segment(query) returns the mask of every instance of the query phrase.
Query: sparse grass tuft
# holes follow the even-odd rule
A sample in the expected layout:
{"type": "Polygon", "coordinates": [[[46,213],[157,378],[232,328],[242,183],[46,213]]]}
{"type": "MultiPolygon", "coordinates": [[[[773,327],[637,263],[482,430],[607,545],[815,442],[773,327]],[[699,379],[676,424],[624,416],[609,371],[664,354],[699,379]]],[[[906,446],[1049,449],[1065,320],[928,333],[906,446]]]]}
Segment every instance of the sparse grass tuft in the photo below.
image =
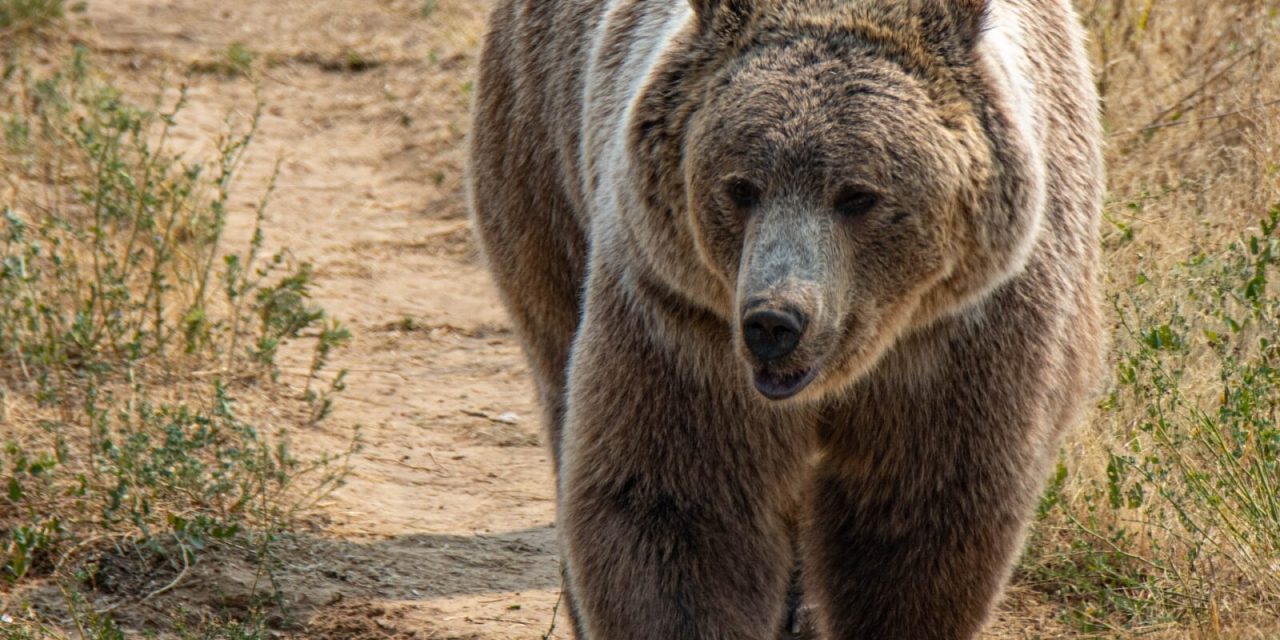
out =
{"type": "Polygon", "coordinates": [[[85,2],[77,2],[68,6],[65,0],[1,0],[0,5],[0,43],[40,32],[45,29],[58,25],[68,12],[83,13],[86,8],[85,2]]]}
{"type": "Polygon", "coordinates": [[[423,19],[430,19],[435,15],[439,8],[439,0],[423,0],[418,13],[423,19]]]}
{"type": "Polygon", "coordinates": [[[253,75],[258,61],[261,55],[238,40],[229,44],[225,50],[215,53],[212,59],[199,61],[192,63],[191,68],[192,72],[216,74],[228,77],[245,77],[253,75]]]}

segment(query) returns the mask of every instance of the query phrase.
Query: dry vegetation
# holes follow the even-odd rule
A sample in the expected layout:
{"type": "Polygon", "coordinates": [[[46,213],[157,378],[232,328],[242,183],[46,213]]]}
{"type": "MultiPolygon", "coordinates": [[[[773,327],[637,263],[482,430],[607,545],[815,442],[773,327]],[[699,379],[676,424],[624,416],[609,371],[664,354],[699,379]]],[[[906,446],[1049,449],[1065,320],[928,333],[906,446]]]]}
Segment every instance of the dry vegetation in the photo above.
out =
{"type": "Polygon", "coordinates": [[[1279,210],[1280,176],[1280,4],[1257,1],[1200,3],[1178,0],[1083,2],[1082,11],[1091,30],[1104,103],[1109,189],[1105,209],[1106,289],[1114,311],[1113,378],[1092,420],[1070,443],[1043,509],[1043,517],[1022,568],[1019,580],[1052,601],[1079,630],[1109,636],[1161,631],[1174,637],[1276,637],[1280,615],[1280,361],[1279,210]]]}
{"type": "MultiPolygon", "coordinates": [[[[227,119],[209,155],[177,160],[164,144],[184,101],[172,86],[154,104],[130,102],[100,67],[68,1],[0,0],[0,244],[0,616],[0,638],[120,638],[133,608],[190,584],[189,568],[208,553],[262,576],[236,606],[215,613],[195,606],[147,623],[164,637],[254,639],[296,630],[280,613],[308,582],[275,582],[276,546],[294,528],[296,516],[339,480],[345,467],[322,455],[294,456],[287,444],[327,415],[342,378],[324,372],[330,350],[350,337],[311,300],[312,271],[261,239],[267,192],[244,196],[236,178],[259,131],[257,116],[227,119]],[[280,350],[313,350],[294,385],[276,381],[280,350]],[[228,215],[259,220],[247,243],[236,247],[223,237],[228,215]],[[254,408],[270,405],[271,420],[258,424],[254,408]]],[[[1113,374],[1089,423],[1068,442],[993,637],[1280,638],[1280,201],[1280,3],[1257,0],[1083,0],[1104,99],[1109,184],[1104,225],[1108,299],[1114,314],[1113,374]]],[[[232,41],[187,70],[261,83],[260,69],[279,62],[251,41],[232,41]]],[[[326,57],[288,51],[281,58],[346,76],[401,63],[347,49],[326,57]]],[[[455,123],[433,129],[448,159],[426,180],[440,188],[431,205],[457,213],[455,123]]],[[[460,40],[475,41],[479,13],[432,0],[412,7],[421,20],[459,20],[442,28],[460,40]]],[[[470,66],[461,57],[440,64],[431,81],[465,96],[470,66]]],[[[526,446],[524,431],[479,415],[503,430],[503,446],[526,446]]],[[[413,118],[451,101],[433,100],[395,116],[408,131],[413,118]]],[[[411,637],[411,633],[340,631],[323,637],[411,637]]],[[[402,342],[425,330],[408,318],[393,325],[402,342]]],[[[549,623],[551,600],[529,619],[549,623]]],[[[518,627],[501,638],[534,637],[530,627],[518,627]]],[[[500,595],[490,609],[518,611],[500,595]]],[[[509,343],[495,358],[515,362],[509,343]]],[[[430,328],[432,339],[455,329],[430,328]]],[[[446,483],[435,471],[424,482],[446,483]]]]}
{"type": "MultiPolygon", "coordinates": [[[[0,480],[0,593],[5,595],[0,635],[16,638],[58,636],[70,631],[82,638],[123,638],[111,612],[161,596],[183,582],[191,565],[208,552],[238,550],[258,556],[263,586],[244,606],[249,620],[271,605],[270,567],[275,537],[292,526],[295,516],[342,481],[342,458],[296,456],[285,428],[324,420],[344,374],[326,374],[326,360],[350,335],[309,300],[310,269],[280,253],[265,256],[261,224],[269,191],[256,204],[257,225],[246,247],[230,247],[224,238],[230,199],[242,161],[257,131],[257,114],[244,123],[229,120],[210,157],[180,162],[166,145],[175,117],[186,104],[181,89],[171,104],[133,105],[64,30],[65,6],[57,0],[0,1],[0,126],[0,244],[0,403],[0,480]],[[276,386],[277,355],[308,333],[315,352],[304,391],[295,396],[276,386]],[[236,399],[242,394],[277,403],[288,417],[282,424],[253,425],[240,415],[236,399]]],[[[166,621],[180,626],[202,617],[196,612],[166,621]]]]}

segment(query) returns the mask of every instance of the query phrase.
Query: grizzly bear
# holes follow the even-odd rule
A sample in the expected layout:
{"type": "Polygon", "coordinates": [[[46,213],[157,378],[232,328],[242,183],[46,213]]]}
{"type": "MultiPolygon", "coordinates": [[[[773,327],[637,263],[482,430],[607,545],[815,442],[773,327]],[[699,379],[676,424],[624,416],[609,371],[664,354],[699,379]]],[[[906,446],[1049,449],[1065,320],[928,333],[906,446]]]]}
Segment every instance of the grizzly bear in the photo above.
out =
{"type": "Polygon", "coordinates": [[[967,639],[977,635],[1006,582],[1062,432],[1081,416],[1100,370],[1103,336],[1096,291],[1102,174],[1096,94],[1070,0],[497,0],[480,63],[470,150],[469,193],[479,243],[527,353],[543,408],[558,484],[558,523],[567,593],[578,638],[616,640],[777,638],[794,612],[793,573],[822,638],[967,639]]]}

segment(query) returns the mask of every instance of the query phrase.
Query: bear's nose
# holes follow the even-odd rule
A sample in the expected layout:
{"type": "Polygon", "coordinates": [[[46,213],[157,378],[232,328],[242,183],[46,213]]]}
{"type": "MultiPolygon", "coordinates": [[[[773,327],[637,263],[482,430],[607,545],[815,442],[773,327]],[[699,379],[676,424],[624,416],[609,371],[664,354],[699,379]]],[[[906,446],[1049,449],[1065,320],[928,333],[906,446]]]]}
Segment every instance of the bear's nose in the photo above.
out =
{"type": "Polygon", "coordinates": [[[748,313],[743,321],[743,334],[746,345],[751,353],[763,363],[767,363],[782,359],[794,352],[805,329],[806,321],[803,315],[793,310],[764,309],[748,313]]]}

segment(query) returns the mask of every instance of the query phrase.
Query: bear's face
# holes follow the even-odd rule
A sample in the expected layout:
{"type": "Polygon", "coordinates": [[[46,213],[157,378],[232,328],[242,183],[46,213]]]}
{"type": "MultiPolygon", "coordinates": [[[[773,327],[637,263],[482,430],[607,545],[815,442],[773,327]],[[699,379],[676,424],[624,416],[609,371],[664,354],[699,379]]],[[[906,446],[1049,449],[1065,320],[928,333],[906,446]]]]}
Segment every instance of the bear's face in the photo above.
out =
{"type": "Polygon", "coordinates": [[[709,86],[706,100],[689,124],[685,150],[685,178],[692,224],[703,261],[736,290],[736,346],[758,390],[770,399],[813,398],[856,381],[907,330],[919,324],[930,293],[964,257],[962,219],[974,171],[971,117],[948,120],[918,80],[893,63],[852,47],[845,51],[813,39],[760,50],[727,67],[709,86]]]}

